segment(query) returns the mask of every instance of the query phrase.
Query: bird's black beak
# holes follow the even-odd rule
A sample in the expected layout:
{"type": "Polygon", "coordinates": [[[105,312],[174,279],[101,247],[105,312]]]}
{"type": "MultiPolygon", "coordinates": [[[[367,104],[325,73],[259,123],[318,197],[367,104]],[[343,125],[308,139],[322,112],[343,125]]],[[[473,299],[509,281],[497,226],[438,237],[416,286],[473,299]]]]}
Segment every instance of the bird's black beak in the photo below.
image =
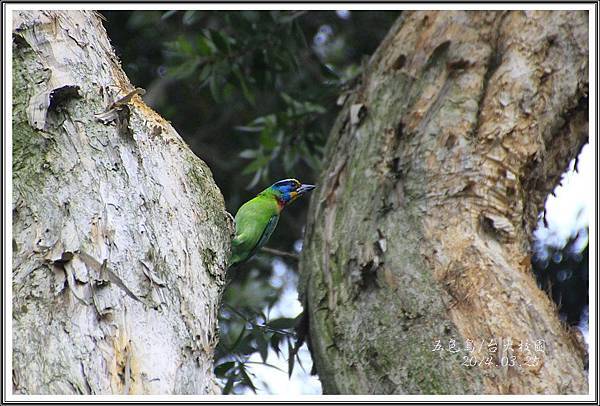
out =
{"type": "Polygon", "coordinates": [[[317,186],[313,185],[307,184],[303,184],[295,191],[300,195],[301,195],[308,192],[312,190],[317,186]]]}

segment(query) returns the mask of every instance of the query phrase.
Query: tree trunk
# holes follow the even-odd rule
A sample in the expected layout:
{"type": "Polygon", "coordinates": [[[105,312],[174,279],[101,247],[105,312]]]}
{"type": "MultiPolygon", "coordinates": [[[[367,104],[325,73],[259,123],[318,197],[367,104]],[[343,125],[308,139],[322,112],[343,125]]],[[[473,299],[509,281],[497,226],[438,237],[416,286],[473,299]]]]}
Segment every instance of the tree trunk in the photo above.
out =
{"type": "Polygon", "coordinates": [[[19,11],[13,17],[13,320],[13,392],[27,394],[208,394],[220,392],[213,374],[213,351],[217,341],[217,313],[219,296],[224,280],[232,224],[227,218],[222,197],[207,166],[191,152],[170,124],[145,105],[120,68],[97,13],[92,12],[19,11]]]}
{"type": "Polygon", "coordinates": [[[588,12],[555,11],[469,12],[404,12],[371,60],[360,85],[349,97],[331,133],[325,158],[326,166],[311,204],[301,264],[301,292],[310,316],[310,338],[316,365],[325,393],[388,394],[587,394],[587,376],[584,365],[587,355],[575,336],[558,320],[556,307],[536,285],[530,263],[532,233],[545,199],[588,137],[588,12]]]}

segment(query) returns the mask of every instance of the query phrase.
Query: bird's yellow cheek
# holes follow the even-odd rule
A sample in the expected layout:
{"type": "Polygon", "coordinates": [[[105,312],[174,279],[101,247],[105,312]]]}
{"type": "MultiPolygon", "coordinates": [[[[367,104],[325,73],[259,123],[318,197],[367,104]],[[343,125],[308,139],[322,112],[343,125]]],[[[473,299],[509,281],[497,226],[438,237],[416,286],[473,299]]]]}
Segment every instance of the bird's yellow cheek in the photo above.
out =
{"type": "Polygon", "coordinates": [[[290,193],[290,197],[291,195],[290,202],[291,202],[295,200],[298,196],[298,192],[293,191],[291,192],[290,193]]]}

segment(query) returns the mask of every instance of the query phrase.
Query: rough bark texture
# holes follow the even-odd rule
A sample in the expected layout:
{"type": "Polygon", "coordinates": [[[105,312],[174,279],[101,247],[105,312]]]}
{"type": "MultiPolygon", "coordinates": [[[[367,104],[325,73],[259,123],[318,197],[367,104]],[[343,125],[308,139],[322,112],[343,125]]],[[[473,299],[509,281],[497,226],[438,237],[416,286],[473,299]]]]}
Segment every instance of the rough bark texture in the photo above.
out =
{"type": "Polygon", "coordinates": [[[301,264],[301,291],[310,313],[310,337],[316,365],[325,393],[496,394],[587,394],[586,356],[580,344],[558,319],[555,306],[536,285],[530,268],[531,236],[546,197],[588,138],[588,12],[445,12],[404,12],[371,60],[360,84],[347,100],[330,137],[320,184],[312,199],[301,264]],[[536,352],[540,362],[525,364],[527,352],[520,342],[532,344],[545,339],[545,352],[536,352]],[[465,354],[482,360],[492,354],[494,365],[462,366],[465,354]],[[474,353],[447,351],[453,338],[460,349],[469,338],[476,344],[474,353]],[[489,340],[496,340],[498,351],[490,353],[489,340]],[[438,339],[446,350],[433,352],[438,339]]]}
{"type": "Polygon", "coordinates": [[[91,12],[18,11],[13,18],[13,389],[16,394],[203,394],[219,392],[212,370],[219,292],[223,284],[232,226],[226,215],[223,199],[207,166],[192,153],[172,127],[144,104],[138,94],[114,104],[133,90],[113,52],[98,14],[91,12]]]}

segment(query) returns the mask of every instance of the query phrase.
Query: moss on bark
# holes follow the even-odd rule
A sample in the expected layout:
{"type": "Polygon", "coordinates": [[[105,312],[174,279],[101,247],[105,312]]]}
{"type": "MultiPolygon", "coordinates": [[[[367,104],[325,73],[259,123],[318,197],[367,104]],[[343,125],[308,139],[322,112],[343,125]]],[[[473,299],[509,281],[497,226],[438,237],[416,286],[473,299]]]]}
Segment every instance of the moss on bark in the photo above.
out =
{"type": "MultiPolygon", "coordinates": [[[[326,167],[312,199],[301,263],[301,292],[310,314],[310,333],[314,359],[325,393],[388,394],[569,393],[586,392],[583,361],[545,295],[539,291],[529,270],[528,248],[532,219],[528,199],[553,186],[555,157],[561,155],[563,168],[578,151],[586,126],[577,115],[571,118],[568,143],[560,131],[552,139],[543,128],[555,128],[570,106],[585,93],[587,55],[576,38],[585,38],[586,13],[540,12],[459,12],[406,12],[373,57],[361,83],[346,102],[333,129],[326,151],[326,167]],[[537,339],[543,330],[559,350],[545,355],[542,368],[466,367],[463,363],[466,352],[432,351],[438,339],[446,346],[451,339],[462,349],[466,340],[491,340],[511,335],[515,341],[537,339]],[[535,91],[537,73],[558,65],[560,59],[564,75],[551,78],[564,93],[548,92],[547,82],[535,91]],[[551,55],[540,52],[546,35],[561,44],[551,55]],[[481,219],[494,213],[497,230],[490,234],[481,224],[481,219]],[[533,190],[514,180],[533,176],[540,184],[533,190]],[[534,158],[536,171],[530,170],[534,158]]],[[[498,357],[514,356],[523,361],[525,354],[514,345],[498,357]]],[[[474,353],[483,360],[488,347],[474,353]]]]}

